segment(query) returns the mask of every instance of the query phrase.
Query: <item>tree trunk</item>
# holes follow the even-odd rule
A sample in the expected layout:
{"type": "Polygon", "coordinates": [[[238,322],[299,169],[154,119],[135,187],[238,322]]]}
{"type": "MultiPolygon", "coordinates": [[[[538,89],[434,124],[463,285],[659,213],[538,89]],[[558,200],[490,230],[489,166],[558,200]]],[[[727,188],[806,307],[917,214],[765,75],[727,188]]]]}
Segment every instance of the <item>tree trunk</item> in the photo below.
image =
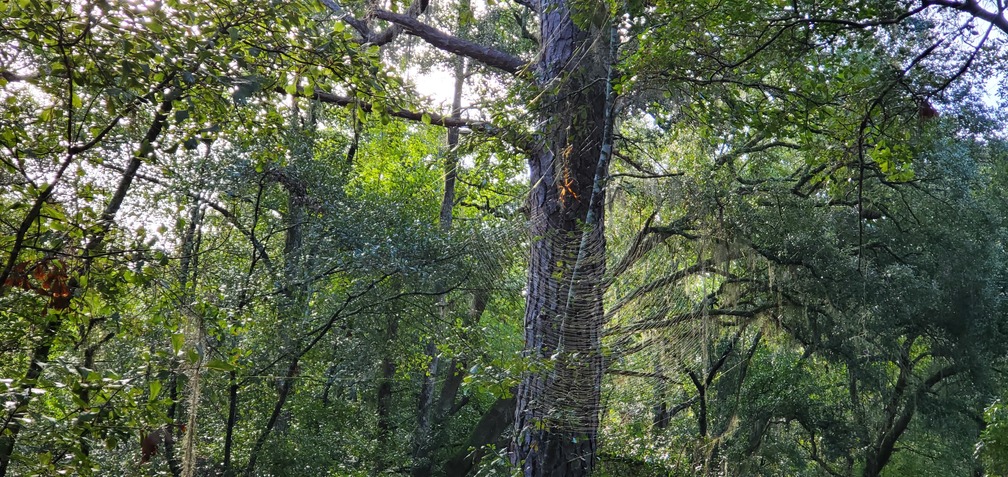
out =
{"type": "MultiPolygon", "coordinates": [[[[539,86],[544,90],[539,108],[544,122],[542,144],[529,159],[531,190],[529,201],[532,238],[525,318],[525,355],[534,368],[544,365],[545,371],[526,373],[518,389],[512,459],[526,477],[589,475],[594,467],[602,371],[600,340],[603,318],[601,281],[605,266],[605,254],[602,181],[607,171],[606,126],[611,117],[605,112],[612,94],[607,95],[608,43],[599,27],[580,28],[572,19],[572,8],[565,0],[544,0],[540,1],[542,54],[536,73],[539,86]]],[[[592,18],[591,12],[573,12],[580,18],[592,18]]]]}
{"type": "MultiPolygon", "coordinates": [[[[187,423],[188,433],[183,433],[180,426],[175,426],[175,412],[178,408],[177,397],[177,375],[173,375],[171,428],[166,431],[169,435],[173,433],[177,434],[174,439],[165,438],[164,446],[171,473],[175,477],[182,475],[191,475],[193,463],[192,444],[196,431],[196,413],[198,412],[199,370],[197,367],[186,384],[190,393],[190,403],[187,409],[188,413],[187,423]],[[183,442],[183,458],[180,462],[175,451],[175,442],[183,442]]],[[[182,253],[178,280],[180,291],[177,300],[179,310],[184,310],[190,307],[198,278],[198,256],[200,252],[202,214],[200,200],[196,199],[191,205],[188,225],[181,246],[182,253]]],[[[202,324],[197,324],[197,343],[203,341],[202,324]]]]}
{"type": "MultiPolygon", "coordinates": [[[[171,428],[166,432],[180,432],[179,428],[175,425],[179,409],[178,390],[179,385],[177,370],[173,369],[178,365],[174,363],[169,388],[169,398],[171,403],[167,412],[171,428]]],[[[165,452],[165,457],[169,467],[172,477],[179,477],[182,472],[182,468],[181,464],[177,458],[174,446],[176,439],[166,439],[164,444],[165,452]]]]}
{"type": "MultiPolygon", "coordinates": [[[[270,173],[287,194],[287,211],[284,219],[286,227],[283,252],[285,276],[280,289],[281,299],[277,314],[294,328],[301,323],[307,305],[306,278],[304,256],[304,230],[307,220],[305,209],[308,201],[308,189],[297,173],[297,169],[292,165],[270,173]]],[[[254,444],[243,474],[249,476],[253,475],[258,457],[270,435],[282,420],[285,404],[291,396],[295,377],[299,372],[299,362],[303,353],[292,355],[284,379],[278,383],[278,395],[272,412],[263,430],[254,444]]],[[[309,161],[314,153],[310,134],[304,134],[306,130],[313,130],[315,126],[315,116],[311,106],[303,120],[295,101],[295,112],[291,119],[291,134],[302,134],[306,140],[302,142],[292,141],[290,136],[286,145],[295,161],[309,161]]],[[[293,349],[296,342],[289,327],[281,326],[277,333],[284,348],[293,349]]],[[[235,397],[230,404],[237,402],[235,397]]]]}
{"type": "MultiPolygon", "coordinates": [[[[411,472],[412,477],[428,477],[432,474],[434,462],[432,454],[435,448],[434,443],[436,435],[432,427],[433,423],[446,417],[435,409],[435,381],[441,369],[435,340],[432,336],[425,349],[431,364],[421,384],[418,408],[418,423],[414,433],[413,452],[413,466],[411,472]]],[[[450,231],[452,223],[458,160],[456,150],[459,140],[459,127],[448,128],[444,170],[444,192],[439,215],[440,229],[445,232],[450,231]]],[[[463,58],[456,58],[454,71],[455,81],[451,117],[457,119],[461,118],[461,104],[465,75],[465,62],[463,58]]],[[[447,318],[447,296],[441,295],[438,301],[441,322],[445,322],[447,318]]],[[[453,365],[448,371],[453,377],[456,372],[453,365]]]]}
{"type": "Polygon", "coordinates": [[[377,437],[379,454],[375,464],[374,474],[378,475],[383,473],[389,465],[388,448],[393,429],[392,421],[393,385],[397,364],[393,355],[394,351],[394,344],[398,335],[398,318],[392,313],[387,318],[385,338],[386,338],[381,364],[381,368],[376,398],[377,422],[378,433],[377,437]]]}
{"type": "Polygon", "coordinates": [[[233,471],[231,465],[234,436],[233,435],[237,419],[238,389],[239,388],[236,371],[229,371],[229,409],[225,432],[224,453],[223,461],[224,473],[227,476],[233,475],[233,471]]]}
{"type": "Polygon", "coordinates": [[[290,364],[284,379],[280,386],[276,403],[263,431],[257,439],[250,453],[250,457],[244,472],[245,476],[249,477],[253,475],[258,456],[262,451],[264,445],[279,419],[284,406],[289,396],[293,383],[293,378],[297,374],[299,364],[297,359],[293,359],[290,364]]]}
{"type": "Polygon", "coordinates": [[[656,359],[655,366],[655,373],[656,377],[654,387],[654,398],[652,422],[653,423],[652,432],[656,433],[667,428],[669,424],[671,416],[668,409],[667,384],[664,375],[664,370],[661,361],[662,357],[660,356],[656,359]]]}
{"type": "Polygon", "coordinates": [[[478,466],[484,454],[486,444],[497,443],[504,446],[507,438],[501,439],[512,420],[516,400],[512,397],[498,400],[486,411],[473,429],[469,437],[464,444],[447,462],[443,472],[446,477],[465,477],[478,466]]]}
{"type": "Polygon", "coordinates": [[[14,409],[10,411],[0,430],[4,433],[0,436],[0,477],[6,476],[9,463],[12,456],[17,437],[21,429],[21,425],[15,418],[19,412],[26,411],[29,403],[30,394],[29,390],[39,378],[44,368],[43,363],[47,362],[53,343],[62,323],[63,314],[54,317],[50,317],[50,321],[45,330],[41,340],[34,348],[29,367],[24,379],[21,383],[21,391],[16,400],[17,404],[14,409]]]}
{"type": "MultiPolygon", "coordinates": [[[[168,115],[179,92],[174,90],[167,94],[144,137],[137,152],[130,160],[113,195],[103,211],[97,233],[90,238],[81,257],[86,261],[93,259],[93,253],[100,248],[129,190],[143,159],[149,156],[153,149],[152,144],[157,140],[164,128],[168,115]]],[[[41,336],[34,347],[30,364],[22,384],[26,390],[40,377],[43,370],[43,363],[48,361],[50,351],[62,324],[63,314],[50,318],[41,336]]],[[[30,399],[30,393],[19,397],[17,407],[10,412],[0,428],[0,477],[6,476],[8,468],[21,427],[14,419],[16,413],[26,409],[30,399]]],[[[4,295],[9,288],[5,283],[13,267],[17,261],[21,246],[16,240],[0,280],[0,296],[4,295]]],[[[51,194],[56,181],[37,200],[33,209],[40,208],[46,194],[51,194]]],[[[71,162],[74,156],[71,152],[57,175],[57,180],[71,162]]],[[[38,216],[30,210],[23,224],[31,224],[38,216]]],[[[70,283],[71,291],[77,288],[76,280],[71,276],[70,283]]],[[[69,307],[69,301],[56,307],[64,310],[69,307]]],[[[19,236],[23,239],[23,232],[19,232],[19,236]]]]}
{"type": "Polygon", "coordinates": [[[697,374],[689,370],[688,375],[694,384],[698,394],[698,407],[697,414],[698,432],[699,436],[704,443],[708,439],[707,413],[707,400],[706,393],[707,387],[705,383],[698,378],[697,374]]]}

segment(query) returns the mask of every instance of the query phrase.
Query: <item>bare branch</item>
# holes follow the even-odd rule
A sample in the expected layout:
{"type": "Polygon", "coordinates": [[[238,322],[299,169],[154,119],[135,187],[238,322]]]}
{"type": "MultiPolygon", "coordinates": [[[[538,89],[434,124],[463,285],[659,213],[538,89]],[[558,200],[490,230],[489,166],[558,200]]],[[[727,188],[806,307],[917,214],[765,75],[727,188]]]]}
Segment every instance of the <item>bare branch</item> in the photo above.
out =
{"type": "Polygon", "coordinates": [[[336,14],[340,20],[354,28],[367,42],[372,33],[365,23],[351,16],[340,4],[333,0],[320,0],[322,4],[336,14]]]}
{"type": "MultiPolygon", "coordinates": [[[[275,268],[269,255],[261,241],[256,238],[252,231],[242,225],[237,216],[221,205],[201,196],[199,192],[191,192],[184,192],[190,198],[196,200],[214,210],[218,212],[223,218],[251,242],[253,246],[260,255],[260,257],[271,276],[278,276],[275,268]]],[[[140,173],[135,173],[135,178],[152,184],[156,184],[167,188],[172,185],[156,177],[147,175],[140,173]]],[[[103,168],[113,170],[121,173],[125,173],[127,169],[123,167],[118,166],[105,162],[92,162],[92,165],[96,165],[103,168]]]]}
{"type": "Polygon", "coordinates": [[[324,5],[335,13],[340,19],[342,21],[352,27],[366,39],[371,35],[371,29],[362,21],[349,15],[351,14],[339,4],[332,0],[321,0],[323,5],[324,5]]]}
{"type": "Polygon", "coordinates": [[[413,17],[384,10],[375,10],[374,17],[397,24],[403,27],[406,33],[419,37],[433,46],[444,51],[464,56],[480,62],[488,66],[514,75],[529,66],[525,61],[498,50],[455,37],[419,21],[413,17]]]}
{"type": "Polygon", "coordinates": [[[143,161],[149,157],[154,150],[154,145],[167,125],[168,115],[173,107],[173,103],[182,93],[176,89],[166,93],[153,121],[140,143],[138,151],[133,155],[125,168],[119,183],[102,214],[100,220],[100,230],[87,243],[85,247],[85,257],[90,257],[102,245],[127,194],[143,161]]]}
{"type": "Polygon", "coordinates": [[[605,371],[609,374],[652,379],[656,379],[664,381],[668,381],[670,378],[666,375],[659,373],[653,373],[622,369],[610,368],[605,371]]]}
{"type": "Polygon", "coordinates": [[[521,36],[533,42],[537,45],[541,45],[540,39],[528,29],[527,18],[521,14],[517,12],[512,12],[514,18],[516,22],[519,26],[521,31],[521,36]]]}
{"type": "Polygon", "coordinates": [[[666,307],[647,317],[606,331],[606,335],[613,336],[624,336],[654,330],[666,329],[684,322],[715,317],[725,317],[752,318],[773,308],[773,304],[765,304],[746,309],[722,309],[694,310],[669,316],[670,307],[666,307]]]}
{"type": "Polygon", "coordinates": [[[672,285],[688,277],[701,272],[710,268],[713,263],[713,260],[701,260],[691,266],[683,268],[663,277],[659,278],[639,287],[632,291],[612,305],[606,313],[607,320],[628,304],[645,295],[667,286],[672,285]]]}
{"type": "MultiPolygon", "coordinates": [[[[951,85],[955,81],[968,71],[979,54],[995,25],[992,23],[988,26],[987,30],[965,62],[961,66],[959,70],[935,90],[939,92],[943,91],[951,85]]],[[[921,107],[928,106],[930,110],[925,109],[924,112],[937,116],[937,112],[934,108],[927,104],[926,100],[922,100],[921,107]]]]}
{"type": "Polygon", "coordinates": [[[534,12],[538,12],[538,9],[535,3],[531,0],[514,0],[517,4],[521,5],[534,12]]]}
{"type": "Polygon", "coordinates": [[[8,82],[15,82],[30,81],[38,78],[38,74],[21,74],[17,73],[8,70],[4,70],[0,72],[0,78],[2,78],[8,82]]]}
{"type": "MultiPolygon", "coordinates": [[[[384,45],[391,42],[403,31],[403,27],[398,24],[394,24],[385,30],[378,32],[373,32],[366,22],[351,16],[341,5],[334,0],[320,0],[325,6],[338,15],[339,19],[354,28],[362,37],[365,43],[373,45],[384,45]]],[[[415,18],[425,11],[430,0],[414,0],[409,7],[405,16],[415,18]]]]}
{"type": "Polygon", "coordinates": [[[1005,9],[999,6],[999,10],[995,12],[986,10],[975,0],[966,0],[962,1],[948,0],[923,0],[923,7],[936,6],[943,6],[963,12],[984,20],[997,27],[1004,32],[1008,34],[1008,18],[1004,17],[1005,9]]]}
{"type": "Polygon", "coordinates": [[[894,17],[881,18],[872,20],[858,21],[835,18],[806,17],[796,18],[797,17],[774,19],[779,22],[786,21],[792,21],[791,26],[801,24],[807,25],[824,24],[828,24],[837,25],[844,28],[855,29],[864,29],[897,24],[927,8],[929,2],[925,1],[923,5],[903,12],[894,17]]]}
{"type": "Polygon", "coordinates": [[[686,218],[678,220],[670,226],[662,227],[652,226],[652,222],[657,213],[653,213],[646,221],[643,227],[636,235],[633,242],[616,266],[612,268],[609,276],[603,280],[603,286],[606,290],[617,278],[651,251],[662,244],[673,236],[692,237],[688,232],[691,228],[686,218]]]}

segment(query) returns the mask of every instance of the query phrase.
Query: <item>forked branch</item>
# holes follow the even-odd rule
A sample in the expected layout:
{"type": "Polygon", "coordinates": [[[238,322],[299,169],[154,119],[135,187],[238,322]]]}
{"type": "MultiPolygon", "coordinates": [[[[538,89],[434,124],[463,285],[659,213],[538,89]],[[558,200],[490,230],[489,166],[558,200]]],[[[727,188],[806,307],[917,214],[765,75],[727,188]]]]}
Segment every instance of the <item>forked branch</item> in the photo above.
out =
{"type": "Polygon", "coordinates": [[[1008,18],[1005,17],[1005,8],[1001,2],[996,3],[998,7],[997,11],[992,11],[984,9],[977,0],[966,0],[962,1],[950,0],[923,0],[924,7],[931,6],[943,6],[966,13],[990,23],[1006,33],[1008,33],[1008,18]]]}

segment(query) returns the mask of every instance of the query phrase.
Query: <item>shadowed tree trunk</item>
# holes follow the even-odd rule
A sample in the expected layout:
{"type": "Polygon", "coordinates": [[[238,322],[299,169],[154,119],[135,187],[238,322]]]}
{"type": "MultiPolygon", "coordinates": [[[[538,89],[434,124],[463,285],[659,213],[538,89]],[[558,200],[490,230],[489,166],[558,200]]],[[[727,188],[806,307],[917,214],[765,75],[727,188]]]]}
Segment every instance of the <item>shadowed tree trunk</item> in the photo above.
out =
{"type": "Polygon", "coordinates": [[[238,387],[239,388],[236,371],[229,371],[228,401],[229,405],[225,432],[224,453],[223,464],[224,474],[228,476],[233,475],[232,464],[232,455],[233,449],[234,431],[237,421],[238,387]]]}
{"type": "Polygon", "coordinates": [[[293,379],[298,371],[298,359],[293,359],[288,367],[285,377],[281,383],[278,390],[278,396],[272,412],[266,424],[264,429],[255,442],[250,453],[250,458],[245,468],[244,475],[249,477],[253,475],[257,459],[271,432],[275,427],[281,415],[283,408],[289,397],[293,384],[293,379]]]}
{"type": "Polygon", "coordinates": [[[515,398],[498,399],[483,415],[464,444],[447,462],[444,471],[445,477],[465,477],[478,466],[484,455],[484,449],[487,444],[495,443],[502,446],[507,444],[505,432],[512,422],[515,398]]]}
{"type": "MultiPolygon", "coordinates": [[[[307,308],[308,286],[306,269],[304,245],[308,216],[306,210],[309,200],[308,189],[294,164],[268,173],[283,188],[287,196],[286,226],[283,251],[285,276],[279,290],[282,298],[278,311],[279,316],[291,326],[299,324],[307,308]]],[[[253,445],[249,460],[244,470],[246,476],[254,475],[257,460],[271,433],[286,422],[285,405],[292,395],[295,377],[300,373],[299,362],[310,347],[290,356],[289,364],[283,379],[277,382],[277,398],[270,416],[265,426],[253,445]]],[[[314,152],[313,132],[316,126],[316,119],[313,107],[309,106],[304,118],[295,101],[295,110],[291,122],[293,132],[285,144],[296,161],[310,161],[314,152]]],[[[279,328],[280,342],[291,350],[296,341],[286,325],[279,328]]],[[[232,395],[231,406],[236,405],[236,396],[232,395]]]]}
{"type": "Polygon", "coordinates": [[[397,367],[394,355],[394,343],[398,335],[399,320],[394,314],[390,313],[387,318],[385,334],[385,347],[382,353],[381,367],[376,398],[378,435],[377,435],[379,454],[374,471],[375,474],[381,474],[386,470],[389,464],[389,459],[386,452],[392,435],[393,427],[392,419],[393,385],[397,367]]]}
{"type": "MultiPolygon", "coordinates": [[[[525,374],[516,395],[515,434],[510,457],[526,476],[589,475],[594,467],[602,371],[600,338],[603,322],[602,300],[605,246],[603,224],[604,187],[611,151],[613,90],[611,64],[618,38],[616,28],[607,28],[609,3],[601,1],[540,0],[520,3],[539,12],[541,53],[532,73],[527,62],[501,51],[448,35],[418,20],[415,16],[374,9],[373,17],[394,23],[399,30],[421,38],[434,47],[524,79],[533,76],[539,91],[531,106],[538,112],[537,133],[529,145],[530,193],[529,200],[531,244],[525,317],[525,356],[534,370],[525,374]]],[[[363,38],[372,39],[375,34],[358,18],[349,23],[363,38]]],[[[431,123],[446,126],[457,124],[452,118],[431,117],[431,123]]],[[[322,0],[335,13],[343,15],[344,9],[333,0],[322,0]]],[[[342,104],[340,98],[315,94],[322,101],[342,104]]],[[[395,115],[409,119],[417,115],[400,112],[395,115]]]]}
{"type": "MultiPolygon", "coordinates": [[[[411,472],[412,477],[428,477],[432,474],[434,463],[432,455],[435,449],[436,432],[432,427],[445,418],[444,414],[437,412],[439,406],[435,406],[435,380],[439,375],[441,368],[435,340],[431,337],[426,350],[430,363],[426,376],[422,380],[418,408],[418,418],[417,427],[414,433],[413,454],[414,463],[411,472]]],[[[439,215],[439,224],[442,231],[447,232],[451,229],[458,161],[456,149],[459,141],[459,127],[449,127],[447,133],[444,172],[444,192],[439,215]]],[[[456,57],[454,70],[455,80],[451,117],[457,119],[461,118],[461,104],[465,75],[465,59],[456,57]]],[[[441,295],[438,304],[441,321],[446,321],[447,309],[447,297],[441,295]]],[[[452,368],[447,371],[454,374],[456,370],[452,368]]]]}
{"type": "MultiPolygon", "coordinates": [[[[174,444],[179,436],[180,430],[177,426],[172,426],[168,432],[172,432],[176,433],[176,439],[165,439],[164,445],[165,451],[165,457],[172,476],[176,477],[180,476],[182,472],[182,468],[181,464],[177,458],[174,444]]],[[[177,370],[173,370],[170,381],[169,392],[169,397],[171,404],[167,412],[167,416],[172,424],[176,423],[176,418],[179,413],[179,398],[178,393],[179,383],[177,370]]],[[[177,367],[177,362],[172,365],[177,367]]]]}

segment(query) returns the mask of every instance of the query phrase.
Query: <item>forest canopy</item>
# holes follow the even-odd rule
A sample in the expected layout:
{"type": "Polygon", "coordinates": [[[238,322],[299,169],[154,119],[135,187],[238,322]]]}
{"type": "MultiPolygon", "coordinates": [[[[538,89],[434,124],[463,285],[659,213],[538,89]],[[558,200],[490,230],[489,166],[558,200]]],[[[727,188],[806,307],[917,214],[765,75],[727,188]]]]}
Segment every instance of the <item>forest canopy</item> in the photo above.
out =
{"type": "Polygon", "coordinates": [[[743,1],[587,0],[311,0],[248,2],[169,0],[0,0],[0,477],[37,475],[630,476],[982,476],[1008,473],[1008,200],[1008,46],[1008,7],[1002,0],[743,1]]]}

